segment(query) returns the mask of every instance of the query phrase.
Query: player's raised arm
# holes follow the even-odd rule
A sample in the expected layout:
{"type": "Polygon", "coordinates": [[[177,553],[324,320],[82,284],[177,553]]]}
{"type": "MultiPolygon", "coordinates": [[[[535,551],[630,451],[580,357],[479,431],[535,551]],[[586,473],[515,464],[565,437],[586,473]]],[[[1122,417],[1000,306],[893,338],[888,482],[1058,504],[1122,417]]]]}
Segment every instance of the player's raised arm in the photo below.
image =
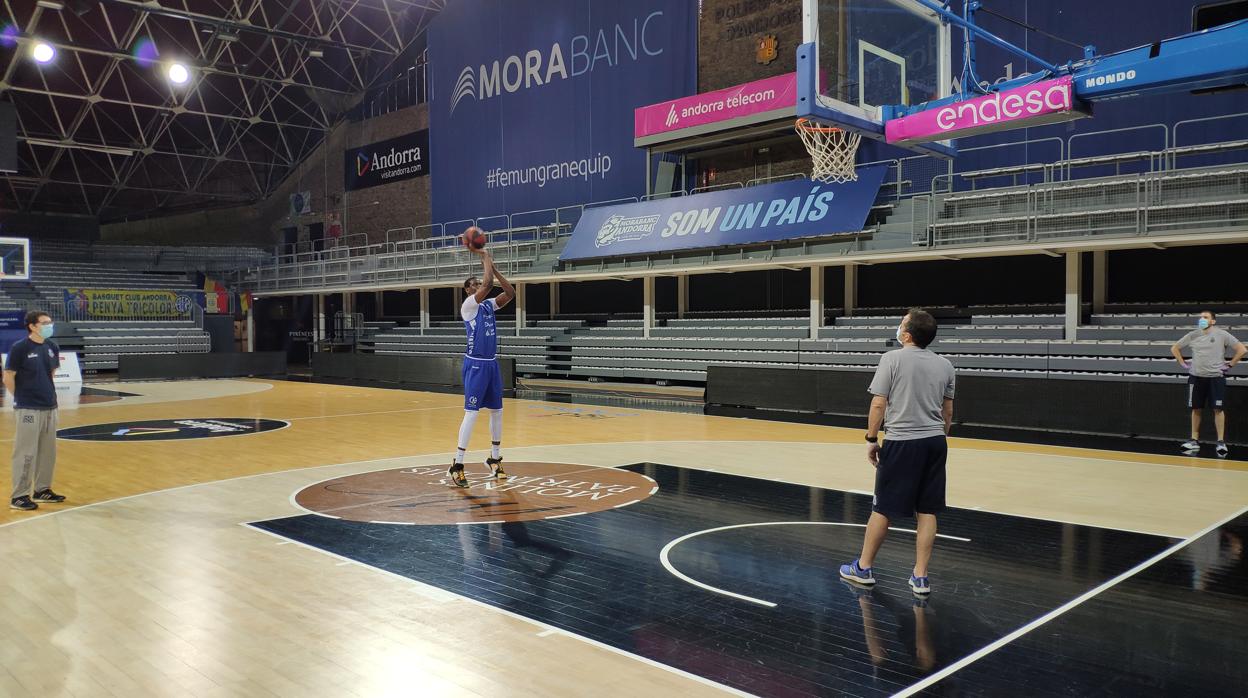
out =
{"type": "Polygon", "coordinates": [[[494,273],[500,285],[503,289],[503,293],[496,297],[495,300],[498,308],[504,307],[514,299],[515,295],[515,289],[508,279],[495,267],[494,273]]]}
{"type": "Polygon", "coordinates": [[[481,255],[484,271],[481,284],[475,295],[475,300],[479,303],[484,302],[488,297],[494,285],[495,277],[495,271],[493,261],[490,255],[483,250],[478,253],[481,255]]]}

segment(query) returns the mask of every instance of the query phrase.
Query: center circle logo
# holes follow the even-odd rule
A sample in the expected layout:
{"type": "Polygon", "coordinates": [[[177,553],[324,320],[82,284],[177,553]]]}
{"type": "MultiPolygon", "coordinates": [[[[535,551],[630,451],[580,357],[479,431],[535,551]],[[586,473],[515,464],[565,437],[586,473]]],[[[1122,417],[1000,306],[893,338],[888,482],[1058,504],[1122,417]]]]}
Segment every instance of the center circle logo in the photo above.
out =
{"type": "Polygon", "coordinates": [[[113,442],[135,442],[196,439],[245,435],[277,430],[290,426],[289,422],[281,420],[249,418],[189,418],[172,420],[167,419],[97,424],[61,429],[56,433],[59,439],[113,442]]]}
{"type": "Polygon", "coordinates": [[[302,489],[294,497],[295,504],[317,515],[360,522],[415,525],[430,525],[521,522],[577,516],[635,504],[657,493],[657,484],[650,477],[626,470],[566,463],[506,462],[509,479],[495,481],[480,463],[466,465],[469,488],[451,487],[444,465],[419,466],[370,472],[323,481],[302,489]]]}

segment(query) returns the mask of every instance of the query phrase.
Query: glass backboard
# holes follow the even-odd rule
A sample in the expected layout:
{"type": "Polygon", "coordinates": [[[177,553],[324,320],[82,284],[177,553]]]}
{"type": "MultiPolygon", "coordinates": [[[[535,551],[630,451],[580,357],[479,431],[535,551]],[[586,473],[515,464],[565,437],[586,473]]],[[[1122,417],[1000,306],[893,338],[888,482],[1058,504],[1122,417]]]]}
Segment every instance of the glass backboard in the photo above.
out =
{"type": "MultiPolygon", "coordinates": [[[[884,131],[879,108],[886,105],[914,105],[947,96],[951,93],[951,30],[936,13],[911,0],[803,0],[805,43],[814,43],[817,48],[813,56],[817,87],[799,86],[799,90],[814,91],[809,96],[811,117],[882,140],[884,131]]],[[[924,144],[919,149],[938,152],[947,149],[949,143],[924,144]]]]}
{"type": "Polygon", "coordinates": [[[29,240],[22,238],[0,237],[0,282],[7,280],[29,280],[30,259],[29,248],[29,240]]]}

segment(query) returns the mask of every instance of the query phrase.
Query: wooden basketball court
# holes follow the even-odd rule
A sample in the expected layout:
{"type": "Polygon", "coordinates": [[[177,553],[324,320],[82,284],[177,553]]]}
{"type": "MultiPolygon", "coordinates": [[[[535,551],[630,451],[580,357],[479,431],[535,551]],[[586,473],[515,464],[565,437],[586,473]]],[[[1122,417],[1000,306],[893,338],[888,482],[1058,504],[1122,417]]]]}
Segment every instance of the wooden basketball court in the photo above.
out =
{"type": "MultiPolygon", "coordinates": [[[[577,615],[602,612],[565,598],[558,603],[567,620],[530,614],[552,589],[571,595],[580,562],[560,570],[542,551],[570,548],[585,561],[597,548],[627,555],[630,537],[666,545],[657,516],[668,522],[722,515],[729,525],[822,521],[831,515],[865,521],[874,474],[864,457],[861,430],[723,418],[684,413],[513,400],[505,406],[504,454],[509,463],[554,464],[588,484],[598,469],[624,467],[657,484],[649,497],[565,519],[530,523],[522,543],[513,530],[490,531],[502,523],[356,524],[309,511],[296,494],[324,483],[378,471],[434,473],[449,461],[463,408],[459,395],[276,381],[245,380],[101,385],[128,396],[61,410],[61,425],[105,440],[60,440],[55,488],[70,497],[67,505],[42,505],[38,512],[1,511],[0,662],[3,695],[345,695],[718,695],[726,691],[763,694],[832,692],[889,693],[976,667],[950,654],[889,678],[867,603],[842,589],[831,563],[802,598],[858,617],[838,641],[877,667],[866,681],[785,687],[783,677],[718,676],[715,658],[690,659],[723,643],[691,626],[683,637],[684,668],[652,658],[668,651],[630,631],[630,649],[574,631],[577,615]],[[528,574],[513,607],[471,591],[484,564],[501,584],[528,574]],[[337,526],[339,549],[287,531],[291,522],[337,526]],[[270,431],[230,431],[230,420],[275,420],[270,431]],[[525,547],[523,568],[490,561],[513,548],[525,547]],[[142,426],[156,419],[184,423],[172,428],[142,426]],[[408,563],[426,565],[418,575],[400,571],[408,563]],[[550,530],[553,543],[531,543],[550,530]]],[[[952,439],[948,503],[959,511],[933,559],[933,606],[995,593],[969,584],[940,586],[943,564],[976,553],[956,548],[960,539],[998,542],[1004,558],[1053,557],[1056,577],[1080,582],[1019,624],[1022,636],[1001,635],[981,663],[989,663],[1007,643],[1044,630],[1032,624],[1051,612],[1054,623],[1148,571],[1151,558],[1114,560],[1128,545],[1111,543],[1114,535],[1139,534],[1140,554],[1167,551],[1242,515],[1248,502],[1248,461],[1190,458],[952,439]],[[1054,539],[1028,540],[1026,520],[1050,521],[1054,539]]],[[[649,619],[662,610],[646,601],[647,589],[674,588],[737,612],[736,602],[669,576],[647,552],[635,564],[656,570],[635,583],[611,578],[612,596],[635,594],[649,619]]],[[[828,560],[854,558],[859,528],[827,534],[822,526],[806,526],[797,546],[827,546],[828,560]]],[[[717,555],[747,556],[772,544],[757,540],[671,559],[686,574],[692,565],[722,577],[727,562],[701,567],[717,555]]],[[[1209,568],[1243,574],[1242,539],[1228,533],[1209,568]]],[[[910,550],[905,534],[896,534],[885,548],[900,567],[910,550]]],[[[483,426],[472,443],[478,471],[488,440],[483,426]]],[[[733,582],[757,589],[748,559],[733,582]]],[[[1243,584],[1238,598],[1227,601],[1231,618],[1243,617],[1243,584]]],[[[0,422],[0,440],[12,443],[12,418],[0,422]]],[[[386,479],[398,499],[415,495],[386,479]]]]}

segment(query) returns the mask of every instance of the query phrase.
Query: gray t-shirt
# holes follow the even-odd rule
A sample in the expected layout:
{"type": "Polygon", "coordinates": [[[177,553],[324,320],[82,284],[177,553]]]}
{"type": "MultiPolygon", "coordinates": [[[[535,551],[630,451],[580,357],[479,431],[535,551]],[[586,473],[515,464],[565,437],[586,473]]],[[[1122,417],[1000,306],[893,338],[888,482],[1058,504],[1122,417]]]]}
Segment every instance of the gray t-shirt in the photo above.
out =
{"type": "Polygon", "coordinates": [[[955,381],[954,368],[948,360],[927,350],[911,346],[885,353],[881,358],[878,368],[868,389],[871,394],[885,397],[888,401],[884,423],[887,439],[893,441],[920,439],[944,434],[943,401],[954,397],[955,381]]]}
{"type": "Polygon", "coordinates": [[[1233,354],[1240,341],[1224,330],[1214,327],[1207,332],[1200,330],[1194,330],[1179,340],[1178,345],[1180,349],[1191,347],[1192,357],[1190,374],[1199,377],[1222,377],[1221,368],[1228,358],[1228,354],[1233,354]]]}

